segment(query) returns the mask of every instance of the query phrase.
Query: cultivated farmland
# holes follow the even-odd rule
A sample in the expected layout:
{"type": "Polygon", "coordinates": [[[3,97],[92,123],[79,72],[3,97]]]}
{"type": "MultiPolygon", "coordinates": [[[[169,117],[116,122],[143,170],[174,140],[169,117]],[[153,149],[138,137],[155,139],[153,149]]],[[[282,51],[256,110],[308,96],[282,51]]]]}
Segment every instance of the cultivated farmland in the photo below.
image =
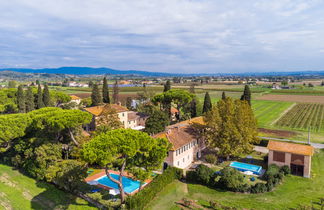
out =
{"type": "Polygon", "coordinates": [[[255,115],[258,121],[258,126],[261,127],[267,127],[271,126],[273,122],[280,118],[282,113],[295,103],[289,102],[267,101],[262,101],[256,100],[258,101],[252,101],[252,107],[255,115]]]}
{"type": "Polygon", "coordinates": [[[305,103],[319,103],[324,104],[324,96],[303,95],[283,95],[271,94],[267,94],[257,98],[258,100],[262,100],[281,101],[292,102],[305,103]]]}
{"type": "Polygon", "coordinates": [[[277,121],[276,126],[292,128],[293,129],[297,129],[306,131],[310,127],[311,130],[316,132],[323,131],[324,131],[324,105],[322,104],[312,104],[303,103],[295,105],[289,112],[288,112],[277,121]]]}

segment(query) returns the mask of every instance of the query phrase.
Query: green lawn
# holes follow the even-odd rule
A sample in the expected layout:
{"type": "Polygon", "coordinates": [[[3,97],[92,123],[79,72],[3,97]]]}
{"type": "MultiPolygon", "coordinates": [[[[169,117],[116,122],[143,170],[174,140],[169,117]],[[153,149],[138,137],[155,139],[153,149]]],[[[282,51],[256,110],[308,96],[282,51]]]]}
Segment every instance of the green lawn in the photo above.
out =
{"type": "Polygon", "coordinates": [[[87,202],[68,193],[62,191],[49,184],[43,182],[39,182],[33,179],[26,176],[6,165],[0,164],[0,209],[44,209],[83,209],[96,209],[88,204],[87,202]]]}
{"type": "Polygon", "coordinates": [[[284,102],[272,101],[254,100],[256,101],[252,101],[252,105],[254,112],[255,115],[258,121],[258,126],[261,127],[271,127],[273,122],[279,118],[284,111],[294,104],[293,102],[284,102]]]}
{"type": "Polygon", "coordinates": [[[289,209],[298,207],[298,205],[304,205],[311,206],[313,202],[314,207],[319,208],[318,201],[324,197],[324,150],[321,151],[313,156],[312,167],[312,173],[313,177],[310,179],[291,175],[285,178],[284,182],[273,191],[262,194],[249,194],[226,192],[209,188],[201,185],[193,184],[187,184],[177,181],[174,182],[169,185],[162,191],[158,195],[149,205],[149,209],[157,209],[161,210],[166,209],[181,209],[174,203],[184,198],[195,200],[202,205],[208,205],[210,200],[217,201],[223,204],[241,209],[289,209]]]}

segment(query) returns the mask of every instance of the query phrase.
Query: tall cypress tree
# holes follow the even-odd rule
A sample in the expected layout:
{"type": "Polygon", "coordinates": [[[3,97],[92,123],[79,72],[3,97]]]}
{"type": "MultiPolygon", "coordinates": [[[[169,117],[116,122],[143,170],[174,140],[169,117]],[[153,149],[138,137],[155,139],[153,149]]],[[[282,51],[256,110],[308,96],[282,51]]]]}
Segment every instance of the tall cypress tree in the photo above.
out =
{"type": "Polygon", "coordinates": [[[33,91],[32,93],[32,88],[30,87],[29,86],[26,92],[26,112],[29,112],[35,109],[34,96],[33,91]]]}
{"type": "Polygon", "coordinates": [[[164,84],[164,88],[163,92],[165,92],[171,89],[171,85],[170,80],[167,80],[166,84],[164,84]]]}
{"type": "Polygon", "coordinates": [[[109,90],[107,81],[106,77],[104,77],[103,82],[103,87],[102,91],[103,101],[104,103],[108,103],[108,104],[110,103],[109,90]]]}
{"type": "Polygon", "coordinates": [[[43,102],[45,107],[51,106],[50,105],[50,93],[48,87],[48,85],[46,84],[44,85],[43,96],[43,102]]]}
{"type": "Polygon", "coordinates": [[[225,92],[223,90],[222,95],[222,100],[225,100],[226,98],[225,92]]]}
{"type": "Polygon", "coordinates": [[[93,87],[91,96],[92,104],[90,105],[94,106],[98,106],[102,101],[101,102],[101,97],[98,85],[96,84],[94,84],[93,87]]]}
{"type": "Polygon", "coordinates": [[[118,82],[116,79],[113,89],[113,103],[115,103],[115,104],[119,102],[119,91],[118,82]]]}
{"type": "Polygon", "coordinates": [[[191,118],[197,117],[197,102],[195,98],[191,101],[190,106],[190,110],[191,118]]]}
{"type": "Polygon", "coordinates": [[[250,106],[251,104],[251,92],[249,86],[250,85],[245,85],[244,91],[242,97],[241,95],[241,100],[243,100],[247,101],[250,106]]]}
{"type": "Polygon", "coordinates": [[[42,92],[42,88],[41,88],[40,84],[38,84],[37,99],[37,108],[39,109],[44,107],[42,92]]]}
{"type": "Polygon", "coordinates": [[[212,106],[211,100],[210,96],[208,92],[206,92],[204,100],[203,111],[203,113],[205,113],[211,110],[212,106]]]}
{"type": "Polygon", "coordinates": [[[21,85],[18,86],[17,97],[18,111],[21,113],[25,113],[26,111],[25,97],[23,89],[23,86],[21,85]]]}

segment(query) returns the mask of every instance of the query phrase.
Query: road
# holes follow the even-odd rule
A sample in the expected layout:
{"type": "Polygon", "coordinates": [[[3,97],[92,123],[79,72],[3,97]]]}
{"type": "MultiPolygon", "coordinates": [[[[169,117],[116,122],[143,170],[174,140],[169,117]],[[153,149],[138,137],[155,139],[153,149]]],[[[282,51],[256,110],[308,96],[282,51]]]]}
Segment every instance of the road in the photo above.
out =
{"type": "MultiPolygon", "coordinates": [[[[268,137],[260,137],[259,135],[259,138],[269,140],[285,141],[287,142],[302,143],[308,143],[304,141],[293,140],[287,139],[283,139],[268,137]]],[[[312,143],[311,141],[311,145],[315,148],[320,149],[324,149],[324,144],[316,143],[312,143]]]]}

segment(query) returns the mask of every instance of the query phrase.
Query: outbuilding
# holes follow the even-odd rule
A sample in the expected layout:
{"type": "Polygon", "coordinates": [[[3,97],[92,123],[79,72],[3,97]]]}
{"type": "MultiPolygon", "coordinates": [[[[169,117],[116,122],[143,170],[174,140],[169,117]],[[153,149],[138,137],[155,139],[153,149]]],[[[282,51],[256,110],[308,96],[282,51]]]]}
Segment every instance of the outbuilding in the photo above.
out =
{"type": "Polygon", "coordinates": [[[269,149],[268,164],[275,164],[279,166],[283,166],[285,165],[289,166],[293,175],[301,176],[310,178],[311,168],[311,158],[314,152],[314,148],[309,145],[298,144],[285,142],[273,141],[269,141],[267,148],[269,149]]]}

